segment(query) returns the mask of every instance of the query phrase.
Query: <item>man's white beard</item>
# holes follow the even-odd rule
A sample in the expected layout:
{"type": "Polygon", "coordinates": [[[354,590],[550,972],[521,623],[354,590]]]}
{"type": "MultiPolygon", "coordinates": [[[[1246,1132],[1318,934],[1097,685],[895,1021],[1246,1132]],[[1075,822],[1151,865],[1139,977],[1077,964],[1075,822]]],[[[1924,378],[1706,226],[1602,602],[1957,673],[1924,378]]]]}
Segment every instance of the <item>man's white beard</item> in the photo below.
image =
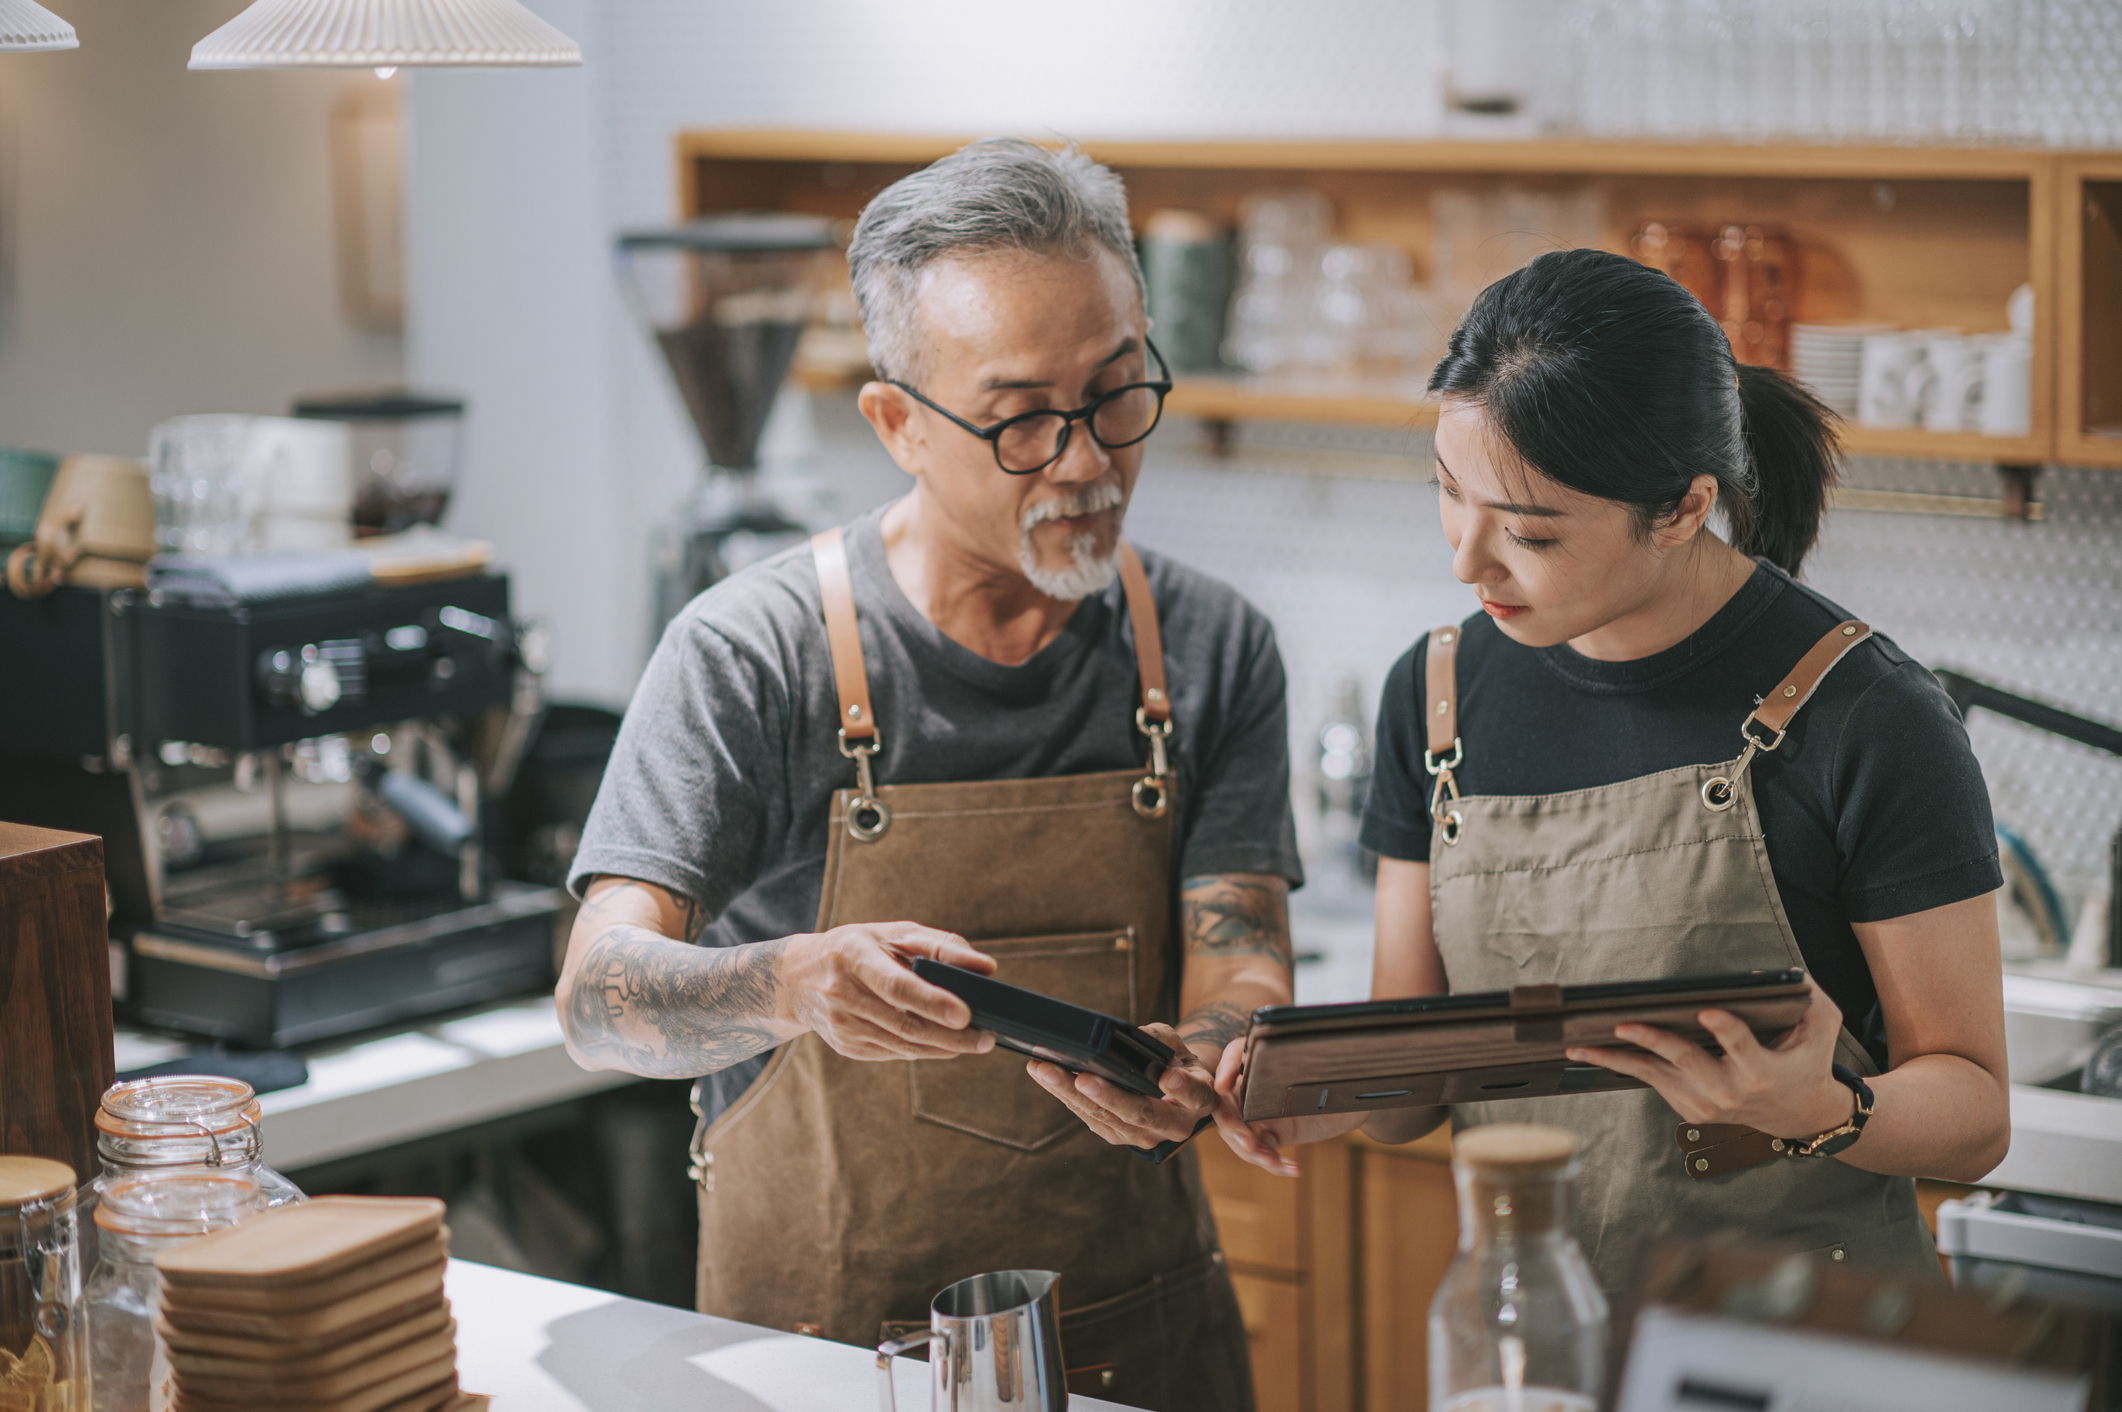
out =
{"type": "Polygon", "coordinates": [[[1119,485],[1108,481],[1030,508],[1022,519],[1019,557],[1020,569],[1039,592],[1060,601],[1077,602],[1104,591],[1117,578],[1117,537],[1111,549],[1101,552],[1095,532],[1084,532],[1070,536],[1067,546],[1071,562],[1067,568],[1053,569],[1041,565],[1032,536],[1034,527],[1047,520],[1085,515],[1120,506],[1124,498],[1119,485]]]}

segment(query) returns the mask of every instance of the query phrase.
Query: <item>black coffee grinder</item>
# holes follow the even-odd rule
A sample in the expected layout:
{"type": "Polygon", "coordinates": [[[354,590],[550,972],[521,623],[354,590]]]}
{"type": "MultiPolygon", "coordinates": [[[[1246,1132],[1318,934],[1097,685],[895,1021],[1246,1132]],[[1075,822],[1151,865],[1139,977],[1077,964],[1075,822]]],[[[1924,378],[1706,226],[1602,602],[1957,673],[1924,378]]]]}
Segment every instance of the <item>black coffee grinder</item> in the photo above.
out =
{"type": "Polygon", "coordinates": [[[833,245],[829,220],[804,216],[744,214],[706,218],[672,228],[625,233],[617,241],[616,256],[629,299],[656,337],[706,451],[706,478],[657,545],[654,636],[694,597],[724,577],[803,540],[810,531],[780,507],[757,479],[760,437],[810,316],[821,251],[833,245]]]}

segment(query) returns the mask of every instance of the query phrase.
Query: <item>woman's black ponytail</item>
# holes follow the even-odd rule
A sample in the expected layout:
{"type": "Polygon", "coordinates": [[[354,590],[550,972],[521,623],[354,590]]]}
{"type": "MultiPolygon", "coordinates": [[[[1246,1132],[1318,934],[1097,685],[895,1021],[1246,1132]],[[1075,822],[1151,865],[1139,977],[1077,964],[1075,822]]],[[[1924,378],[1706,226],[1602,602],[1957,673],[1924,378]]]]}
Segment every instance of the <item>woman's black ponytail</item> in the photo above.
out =
{"type": "Polygon", "coordinates": [[[1733,546],[1742,552],[1763,557],[1794,574],[1815,543],[1829,494],[1838,476],[1833,413],[1804,387],[1770,368],[1738,364],[1737,373],[1744,439],[1752,470],[1749,488],[1725,507],[1733,546]]]}
{"type": "Polygon", "coordinates": [[[1624,257],[1590,249],[1547,253],[1484,290],[1454,333],[1428,384],[1432,393],[1480,399],[1492,424],[1535,471],[1581,492],[1630,505],[1645,530],[1672,515],[1699,473],[1715,476],[1734,546],[1795,574],[1815,540],[1836,472],[1834,414],[1804,389],[1771,369],[1737,365],[1722,327],[1695,297],[1667,276],[1624,257]]]}

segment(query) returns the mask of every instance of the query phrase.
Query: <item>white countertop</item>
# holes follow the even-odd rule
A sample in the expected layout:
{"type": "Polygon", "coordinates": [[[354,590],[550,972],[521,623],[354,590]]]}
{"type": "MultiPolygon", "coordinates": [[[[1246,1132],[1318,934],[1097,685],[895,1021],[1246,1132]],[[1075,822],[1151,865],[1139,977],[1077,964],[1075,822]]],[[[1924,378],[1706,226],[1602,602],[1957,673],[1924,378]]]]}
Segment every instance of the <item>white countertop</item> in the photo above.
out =
{"type": "MultiPolygon", "coordinates": [[[[459,1386],[492,1397],[494,1412],[675,1412],[854,1412],[879,1406],[873,1351],[790,1334],[453,1259],[445,1280],[458,1330],[459,1386]]],[[[903,1412],[929,1412],[928,1364],[911,1358],[895,1359],[894,1393],[903,1412]]],[[[1072,1412],[1117,1408],[1117,1404],[1078,1395],[1069,1399],[1072,1412]]]]}
{"type": "MultiPolygon", "coordinates": [[[[374,1150],[635,1082],[627,1073],[584,1070],[566,1053],[553,999],[547,996],[505,1003],[357,1043],[327,1043],[303,1048],[311,1076],[303,1086],[262,1095],[265,1162],[282,1172],[374,1150]]],[[[116,1064],[120,1071],[180,1055],[190,1044],[119,1028],[116,1064]]]]}

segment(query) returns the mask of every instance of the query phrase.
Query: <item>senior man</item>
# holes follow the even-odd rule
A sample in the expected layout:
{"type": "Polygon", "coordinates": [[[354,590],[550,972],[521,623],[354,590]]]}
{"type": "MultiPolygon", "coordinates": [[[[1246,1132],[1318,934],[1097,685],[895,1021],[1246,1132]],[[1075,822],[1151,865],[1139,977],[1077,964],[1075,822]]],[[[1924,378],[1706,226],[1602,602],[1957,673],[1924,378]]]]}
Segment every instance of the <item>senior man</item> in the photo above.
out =
{"type": "Polygon", "coordinates": [[[581,1064],[654,1076],[707,1076],[698,1087],[702,1311],[864,1344],[925,1317],[929,1299],[963,1276],[1015,1267],[1060,1270],[1063,1348],[1084,1389],[1168,1412],[1250,1406],[1246,1339],[1190,1151],[1156,1164],[1146,1150],[1187,1140],[1217,1107],[1211,1075],[1252,1008],[1291,999],[1286,892],[1302,876],[1293,843],[1282,667],[1269,622],[1227,586],[1121,541],[1121,522],[1170,383],[1150,338],[1121,182],[1080,153],[1000,139],[974,144],[886,188],[861,215],[848,256],[877,371],[859,406],[913,487],[902,499],[713,587],[671,623],[632,702],[573,871],[584,898],[559,987],[569,1048],[581,1064]],[[915,957],[929,957],[1146,1024],[1178,1053],[1155,1100],[1001,1051],[955,995],[915,978],[915,957]]]}

